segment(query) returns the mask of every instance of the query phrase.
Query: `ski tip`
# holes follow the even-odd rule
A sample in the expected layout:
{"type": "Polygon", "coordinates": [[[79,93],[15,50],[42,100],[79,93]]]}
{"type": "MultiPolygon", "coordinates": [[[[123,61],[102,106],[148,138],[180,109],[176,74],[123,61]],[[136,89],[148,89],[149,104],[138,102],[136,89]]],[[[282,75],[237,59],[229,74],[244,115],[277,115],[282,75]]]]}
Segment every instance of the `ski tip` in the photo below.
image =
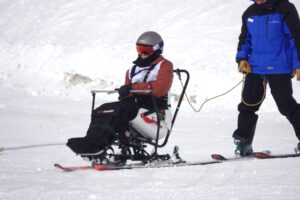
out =
{"type": "Polygon", "coordinates": [[[64,172],[69,172],[81,170],[85,170],[92,169],[92,166],[88,165],[82,166],[73,166],[63,167],[62,165],[55,163],[54,166],[55,167],[60,170],[64,172]]]}
{"type": "Polygon", "coordinates": [[[0,152],[4,151],[6,149],[4,147],[0,147],[0,152]]]}
{"type": "Polygon", "coordinates": [[[55,163],[54,166],[54,167],[58,167],[61,168],[63,167],[59,164],[55,163]]]}
{"type": "Polygon", "coordinates": [[[219,160],[224,161],[222,160],[227,160],[225,157],[219,154],[213,154],[212,153],[211,158],[215,160],[219,160]]]}
{"type": "Polygon", "coordinates": [[[77,170],[77,167],[63,167],[62,165],[55,163],[54,166],[56,168],[63,172],[69,172],[77,170]]]}
{"type": "Polygon", "coordinates": [[[65,171],[64,167],[63,167],[59,164],[55,163],[54,166],[54,167],[63,171],[65,171]]]}
{"type": "Polygon", "coordinates": [[[55,167],[61,171],[64,172],[70,172],[75,170],[72,168],[64,167],[59,164],[55,163],[54,166],[55,167]]]}

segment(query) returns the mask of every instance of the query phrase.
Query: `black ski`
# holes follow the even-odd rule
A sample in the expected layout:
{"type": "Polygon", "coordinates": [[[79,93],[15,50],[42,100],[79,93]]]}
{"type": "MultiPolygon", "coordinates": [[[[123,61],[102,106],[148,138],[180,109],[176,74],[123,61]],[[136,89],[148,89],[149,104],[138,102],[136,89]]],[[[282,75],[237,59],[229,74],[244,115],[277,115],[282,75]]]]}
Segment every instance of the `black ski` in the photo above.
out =
{"type": "Polygon", "coordinates": [[[300,157],[300,153],[282,154],[273,154],[268,150],[260,152],[255,152],[251,155],[247,156],[242,156],[226,157],[220,154],[212,154],[211,156],[214,160],[221,161],[227,161],[240,160],[256,158],[259,159],[266,159],[283,158],[300,157]]]}
{"type": "Polygon", "coordinates": [[[269,154],[262,152],[255,152],[254,155],[255,158],[262,159],[267,159],[282,158],[300,157],[300,153],[284,154],[269,154]]]}
{"type": "Polygon", "coordinates": [[[174,163],[169,161],[161,161],[150,163],[145,164],[139,163],[128,164],[119,166],[119,165],[99,164],[88,165],[82,166],[71,166],[65,167],[59,164],[54,164],[55,167],[60,170],[64,172],[69,172],[83,170],[87,170],[91,169],[99,171],[117,170],[130,169],[152,168],[157,168],[178,167],[187,166],[206,165],[220,163],[220,161],[213,160],[211,161],[207,161],[189,162],[183,161],[174,163]]]}

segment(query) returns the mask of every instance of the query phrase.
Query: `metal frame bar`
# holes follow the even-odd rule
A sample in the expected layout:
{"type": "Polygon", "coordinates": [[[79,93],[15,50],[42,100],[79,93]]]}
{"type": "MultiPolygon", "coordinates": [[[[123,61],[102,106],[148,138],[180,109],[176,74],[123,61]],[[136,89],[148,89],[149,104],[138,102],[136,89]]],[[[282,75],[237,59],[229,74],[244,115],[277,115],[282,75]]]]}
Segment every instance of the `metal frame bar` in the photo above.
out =
{"type": "MultiPolygon", "coordinates": [[[[167,144],[171,131],[168,131],[168,132],[163,143],[162,144],[158,144],[160,128],[160,123],[161,123],[159,115],[159,111],[154,96],[153,98],[152,91],[150,90],[132,90],[129,92],[136,93],[146,93],[151,96],[155,112],[156,112],[158,125],[157,127],[157,131],[155,143],[151,141],[145,140],[144,142],[154,146],[155,147],[155,151],[154,155],[157,155],[157,149],[163,147],[167,144]]],[[[172,119],[171,128],[172,129],[174,124],[184,96],[186,90],[189,82],[190,76],[188,71],[186,70],[181,69],[177,69],[172,71],[178,75],[180,80],[181,80],[181,73],[184,73],[186,76],[185,83],[182,90],[179,100],[176,107],[175,112],[172,119]]],[[[92,90],[91,92],[93,97],[92,102],[92,109],[91,116],[93,112],[95,105],[96,93],[104,93],[111,94],[119,92],[116,90],[92,90]]]]}

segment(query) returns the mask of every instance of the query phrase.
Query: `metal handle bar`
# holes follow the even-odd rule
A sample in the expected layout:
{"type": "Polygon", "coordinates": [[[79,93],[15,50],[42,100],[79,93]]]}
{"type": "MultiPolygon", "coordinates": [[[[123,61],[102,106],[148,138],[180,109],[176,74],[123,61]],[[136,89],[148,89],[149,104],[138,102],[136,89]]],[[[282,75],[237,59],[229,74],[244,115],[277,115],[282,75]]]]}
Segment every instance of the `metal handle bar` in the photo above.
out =
{"type": "MultiPolygon", "coordinates": [[[[113,94],[118,92],[118,89],[114,89],[116,90],[91,90],[92,95],[93,94],[98,93],[102,93],[113,94]]],[[[148,89],[144,90],[131,90],[128,92],[133,93],[146,93],[148,94],[152,92],[152,90],[148,89]]]]}

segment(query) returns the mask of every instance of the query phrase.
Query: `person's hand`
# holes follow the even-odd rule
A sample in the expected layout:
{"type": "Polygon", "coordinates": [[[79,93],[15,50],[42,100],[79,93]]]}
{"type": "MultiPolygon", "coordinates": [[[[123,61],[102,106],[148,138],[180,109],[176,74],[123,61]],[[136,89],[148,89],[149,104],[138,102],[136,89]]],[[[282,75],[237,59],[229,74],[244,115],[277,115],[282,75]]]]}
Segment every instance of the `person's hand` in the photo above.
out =
{"type": "Polygon", "coordinates": [[[295,77],[296,75],[296,80],[299,81],[300,81],[300,69],[295,69],[292,75],[292,77],[295,77]]]}
{"type": "Polygon", "coordinates": [[[118,90],[119,96],[122,98],[128,96],[130,91],[132,88],[132,86],[130,85],[125,85],[121,86],[118,90]]]}
{"type": "Polygon", "coordinates": [[[239,72],[243,73],[244,74],[252,73],[252,70],[250,65],[248,61],[244,60],[240,60],[238,63],[238,68],[239,72]]]}

